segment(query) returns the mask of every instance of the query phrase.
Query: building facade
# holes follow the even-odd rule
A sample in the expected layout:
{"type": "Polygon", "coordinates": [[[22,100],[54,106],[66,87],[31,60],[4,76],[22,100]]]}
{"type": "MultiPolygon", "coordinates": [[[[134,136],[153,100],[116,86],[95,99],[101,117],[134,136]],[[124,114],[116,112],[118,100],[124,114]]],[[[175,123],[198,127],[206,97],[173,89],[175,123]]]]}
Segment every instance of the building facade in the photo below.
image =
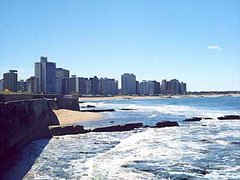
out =
{"type": "Polygon", "coordinates": [[[4,92],[6,90],[13,92],[17,92],[18,90],[18,83],[17,78],[18,80],[17,70],[9,70],[9,72],[8,73],[4,73],[3,76],[3,88],[4,92]]]}
{"type": "Polygon", "coordinates": [[[48,94],[55,94],[56,92],[56,63],[47,61],[47,57],[40,57],[40,62],[36,62],[35,65],[35,76],[38,80],[38,91],[39,93],[48,94]]]}
{"type": "Polygon", "coordinates": [[[122,94],[129,95],[137,94],[137,89],[136,76],[133,74],[126,73],[121,76],[122,94]]]}

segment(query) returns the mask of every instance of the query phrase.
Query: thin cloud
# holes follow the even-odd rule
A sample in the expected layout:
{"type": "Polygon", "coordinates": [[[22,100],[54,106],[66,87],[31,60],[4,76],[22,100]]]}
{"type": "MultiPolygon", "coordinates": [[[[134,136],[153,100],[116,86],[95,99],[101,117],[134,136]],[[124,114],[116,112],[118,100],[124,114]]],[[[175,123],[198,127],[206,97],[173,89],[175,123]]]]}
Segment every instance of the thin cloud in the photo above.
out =
{"type": "Polygon", "coordinates": [[[212,50],[221,50],[223,49],[219,46],[215,45],[211,45],[207,47],[207,49],[212,50]]]}

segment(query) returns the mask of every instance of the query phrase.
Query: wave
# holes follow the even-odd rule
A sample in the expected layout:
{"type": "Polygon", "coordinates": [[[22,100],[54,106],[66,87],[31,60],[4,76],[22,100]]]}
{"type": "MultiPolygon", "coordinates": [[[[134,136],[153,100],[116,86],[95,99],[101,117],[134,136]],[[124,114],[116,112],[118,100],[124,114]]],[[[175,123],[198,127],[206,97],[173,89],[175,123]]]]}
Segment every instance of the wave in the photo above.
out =
{"type": "Polygon", "coordinates": [[[219,110],[207,108],[200,107],[196,107],[183,105],[150,105],[130,104],[121,104],[102,102],[92,102],[87,104],[93,105],[99,108],[113,108],[117,110],[118,111],[122,111],[121,109],[123,108],[132,109],[133,112],[138,112],[147,113],[151,114],[148,116],[151,118],[161,114],[171,115],[184,117],[188,117],[199,116],[215,118],[228,114],[240,114],[240,111],[234,110],[219,110]]]}

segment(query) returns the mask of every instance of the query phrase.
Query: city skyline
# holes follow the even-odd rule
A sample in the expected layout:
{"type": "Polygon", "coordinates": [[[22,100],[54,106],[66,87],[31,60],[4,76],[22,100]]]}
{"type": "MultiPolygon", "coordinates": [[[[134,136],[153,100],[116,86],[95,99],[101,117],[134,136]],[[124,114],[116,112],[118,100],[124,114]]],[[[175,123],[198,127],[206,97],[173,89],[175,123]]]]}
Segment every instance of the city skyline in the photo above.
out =
{"type": "Polygon", "coordinates": [[[18,79],[18,70],[11,70],[3,74],[3,79],[0,79],[0,92],[15,92],[37,94],[42,94],[75,95],[83,96],[94,95],[92,96],[99,95],[159,95],[161,94],[182,95],[187,93],[187,83],[180,82],[176,79],[172,79],[168,81],[164,78],[161,83],[155,80],[142,80],[141,82],[137,80],[136,75],[128,73],[121,74],[121,88],[118,84],[118,81],[113,78],[103,77],[98,78],[97,76],[91,77],[81,77],[74,75],[70,75],[70,71],[66,69],[61,67],[57,67],[56,62],[52,62],[48,61],[48,57],[40,56],[39,61],[34,63],[34,76],[30,76],[25,80],[18,79]]]}
{"type": "Polygon", "coordinates": [[[175,0],[169,1],[108,1],[51,1],[44,0],[40,1],[0,1],[0,37],[1,41],[0,48],[0,75],[11,69],[18,69],[19,79],[26,79],[34,74],[32,66],[39,56],[47,56],[49,60],[57,63],[58,67],[63,67],[80,77],[92,77],[96,75],[100,77],[110,77],[120,81],[121,74],[127,72],[135,74],[139,80],[145,80],[180,79],[188,84],[188,91],[211,91],[240,90],[240,16],[239,12],[240,4],[239,0],[199,1],[200,2],[186,0],[180,1],[175,0]]]}

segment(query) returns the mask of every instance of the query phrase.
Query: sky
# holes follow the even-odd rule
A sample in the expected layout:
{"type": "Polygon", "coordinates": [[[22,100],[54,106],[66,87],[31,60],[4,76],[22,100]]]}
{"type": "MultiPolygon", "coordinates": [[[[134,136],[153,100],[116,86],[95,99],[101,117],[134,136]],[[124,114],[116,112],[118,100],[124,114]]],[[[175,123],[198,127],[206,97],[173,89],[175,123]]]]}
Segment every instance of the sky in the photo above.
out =
{"type": "Polygon", "coordinates": [[[187,83],[189,91],[232,90],[240,90],[240,0],[234,0],[160,0],[43,0],[0,0],[0,77],[10,69],[17,69],[19,79],[26,79],[34,74],[34,62],[38,62],[41,56],[47,56],[49,62],[56,62],[57,66],[70,70],[70,73],[82,77],[90,77],[94,76],[114,78],[120,80],[121,74],[126,73],[134,73],[139,81],[146,80],[178,79],[187,83]]]}

